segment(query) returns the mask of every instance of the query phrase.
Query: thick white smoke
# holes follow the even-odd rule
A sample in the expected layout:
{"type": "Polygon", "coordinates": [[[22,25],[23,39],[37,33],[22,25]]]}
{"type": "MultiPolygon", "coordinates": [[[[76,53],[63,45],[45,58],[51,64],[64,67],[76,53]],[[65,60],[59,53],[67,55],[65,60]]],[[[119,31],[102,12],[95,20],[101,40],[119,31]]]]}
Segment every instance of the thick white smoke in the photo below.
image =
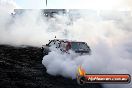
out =
{"type": "MultiPolygon", "coordinates": [[[[80,18],[74,20],[72,24],[73,25],[63,26],[67,28],[68,34],[68,38],[75,40],[82,41],[86,41],[90,46],[92,50],[92,54],[90,56],[88,55],[80,56],[76,57],[75,53],[67,54],[63,54],[59,51],[51,48],[52,52],[49,53],[49,55],[45,56],[42,61],[43,65],[47,68],[47,72],[52,75],[61,75],[65,77],[69,77],[74,78],[76,77],[76,73],[79,66],[82,65],[83,67],[87,72],[87,73],[94,74],[108,74],[112,73],[117,74],[117,73],[122,74],[132,74],[132,47],[132,40],[131,42],[132,34],[132,26],[128,24],[132,24],[131,20],[132,18],[130,12],[118,12],[114,13],[110,12],[111,14],[112,15],[108,14],[108,15],[102,12],[104,14],[98,15],[94,15],[92,18],[91,16],[87,14],[81,14],[80,18]]],[[[118,87],[126,88],[130,88],[132,84],[120,85],[116,84],[114,85],[105,85],[105,87],[113,88],[118,87]]]]}
{"type": "Polygon", "coordinates": [[[13,16],[9,14],[1,12],[0,17],[0,24],[1,26],[0,41],[1,39],[0,43],[3,44],[21,45],[29,45],[36,46],[40,47],[43,43],[44,44],[50,40],[48,39],[54,38],[55,35],[59,37],[63,37],[63,33],[60,32],[63,32],[62,25],[61,23],[59,26],[59,23],[55,23],[56,21],[56,19],[49,19],[43,16],[40,10],[27,10],[22,14],[21,14],[13,16]]]}
{"type": "Polygon", "coordinates": [[[20,8],[15,2],[14,0],[0,0],[0,9],[3,13],[3,10],[5,13],[5,11],[9,13],[14,11],[13,10],[13,9],[20,8]]]}
{"type": "MultiPolygon", "coordinates": [[[[92,51],[91,55],[80,56],[76,57],[76,54],[72,52],[71,55],[63,54],[59,51],[55,49],[51,50],[53,51],[48,54],[50,55],[45,56],[42,61],[43,65],[47,68],[47,72],[52,75],[61,75],[65,77],[69,77],[74,78],[76,77],[76,73],[78,66],[82,65],[85,70],[89,73],[125,73],[132,74],[132,40],[131,41],[132,35],[132,25],[131,27],[132,20],[131,11],[129,12],[106,11],[98,13],[95,11],[82,10],[77,12],[71,11],[71,13],[64,15],[58,15],[57,14],[55,18],[50,18],[43,17],[40,10],[34,11],[36,10],[28,10],[23,13],[24,14],[17,15],[14,17],[9,14],[5,9],[0,9],[0,44],[22,45],[29,45],[41,47],[42,44],[44,44],[48,43],[48,40],[54,38],[54,36],[57,36],[57,38],[64,38],[72,40],[84,41],[87,42],[90,47],[92,51]]],[[[129,85],[118,85],[114,84],[116,85],[106,85],[107,87],[109,86],[113,88],[123,86],[123,88],[125,87],[130,88],[131,84],[129,85]]]]}

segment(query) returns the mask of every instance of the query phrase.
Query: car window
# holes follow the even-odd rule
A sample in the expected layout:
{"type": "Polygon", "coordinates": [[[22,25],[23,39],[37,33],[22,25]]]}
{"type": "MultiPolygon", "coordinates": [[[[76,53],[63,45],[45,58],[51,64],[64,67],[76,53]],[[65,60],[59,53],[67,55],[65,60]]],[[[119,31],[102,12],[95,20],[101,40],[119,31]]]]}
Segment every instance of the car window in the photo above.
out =
{"type": "Polygon", "coordinates": [[[60,41],[55,41],[56,48],[59,48],[60,46],[60,41]]]}
{"type": "Polygon", "coordinates": [[[77,50],[79,50],[78,43],[74,42],[71,43],[71,48],[76,51],[77,50]]]}
{"type": "Polygon", "coordinates": [[[83,50],[88,50],[88,47],[86,43],[83,42],[79,44],[79,48],[83,50]]]}
{"type": "Polygon", "coordinates": [[[79,50],[88,50],[88,47],[86,43],[82,42],[72,42],[71,44],[71,48],[76,51],[79,50]]]}
{"type": "Polygon", "coordinates": [[[59,48],[60,46],[60,41],[54,40],[52,40],[49,44],[49,46],[51,46],[55,45],[56,48],[59,48]]]}
{"type": "Polygon", "coordinates": [[[66,50],[66,47],[67,43],[65,42],[61,42],[61,46],[62,50],[66,50]]]}

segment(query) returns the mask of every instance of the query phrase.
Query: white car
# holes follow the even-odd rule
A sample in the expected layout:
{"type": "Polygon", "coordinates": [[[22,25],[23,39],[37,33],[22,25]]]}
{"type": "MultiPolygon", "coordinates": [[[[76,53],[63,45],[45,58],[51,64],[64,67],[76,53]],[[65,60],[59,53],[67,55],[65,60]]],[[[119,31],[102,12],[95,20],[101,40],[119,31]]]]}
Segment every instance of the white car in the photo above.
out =
{"type": "Polygon", "coordinates": [[[59,49],[63,52],[69,53],[67,52],[70,50],[71,50],[75,52],[76,53],[78,53],[82,55],[85,54],[91,54],[91,50],[89,46],[88,46],[86,42],[73,41],[67,40],[57,39],[53,39],[55,40],[50,40],[48,44],[42,46],[42,51],[44,55],[49,55],[47,54],[51,51],[49,47],[53,46],[54,44],[55,48],[59,49]]]}

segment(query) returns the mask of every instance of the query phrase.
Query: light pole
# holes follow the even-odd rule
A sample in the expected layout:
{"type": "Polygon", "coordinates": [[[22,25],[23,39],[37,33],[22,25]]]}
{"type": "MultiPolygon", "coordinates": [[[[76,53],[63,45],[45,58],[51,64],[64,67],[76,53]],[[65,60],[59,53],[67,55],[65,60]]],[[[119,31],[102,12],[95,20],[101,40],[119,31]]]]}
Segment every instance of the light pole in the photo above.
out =
{"type": "Polygon", "coordinates": [[[47,0],[46,1],[46,7],[47,5],[47,0]]]}

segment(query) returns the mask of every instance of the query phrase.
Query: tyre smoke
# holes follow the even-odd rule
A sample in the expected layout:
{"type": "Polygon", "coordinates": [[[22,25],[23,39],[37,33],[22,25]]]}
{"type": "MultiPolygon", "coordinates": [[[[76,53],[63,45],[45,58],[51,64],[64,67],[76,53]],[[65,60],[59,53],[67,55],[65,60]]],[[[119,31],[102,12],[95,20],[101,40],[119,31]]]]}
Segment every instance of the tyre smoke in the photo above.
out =
{"type": "MultiPolygon", "coordinates": [[[[87,42],[90,47],[92,51],[91,55],[78,56],[77,57],[75,53],[71,51],[71,54],[63,54],[58,50],[51,48],[52,51],[47,55],[48,56],[43,57],[42,63],[46,68],[48,73],[52,75],[60,75],[65,77],[69,77],[73,79],[75,79],[78,66],[82,65],[82,66],[86,71],[86,72],[91,74],[94,73],[100,74],[121,73],[132,74],[132,40],[131,41],[132,35],[132,24],[131,26],[132,20],[131,11],[101,11],[98,13],[97,11],[85,10],[72,10],[68,13],[64,15],[61,14],[57,15],[56,14],[54,18],[47,18],[43,16],[42,15],[40,10],[27,10],[23,13],[15,16],[10,15],[9,12],[4,9],[0,9],[0,44],[8,44],[16,46],[25,45],[36,46],[41,47],[41,45],[48,43],[48,41],[52,39],[56,36],[60,39],[67,39],[72,40],[83,41],[87,42]]],[[[116,85],[118,84],[112,85],[103,85],[106,87],[112,88],[119,87],[126,88],[130,88],[132,84],[130,83],[131,84],[121,85],[116,85]]]]}
{"type": "MultiPolygon", "coordinates": [[[[92,51],[91,55],[78,56],[77,57],[75,53],[71,52],[71,54],[63,54],[59,51],[51,48],[51,52],[48,55],[44,56],[42,61],[43,65],[47,68],[47,72],[52,75],[62,75],[62,76],[71,78],[75,79],[76,77],[77,70],[80,65],[85,69],[87,73],[94,74],[132,74],[131,68],[132,66],[132,47],[132,43],[131,39],[132,35],[132,26],[128,24],[132,23],[131,22],[130,19],[132,19],[130,14],[125,14],[128,12],[121,13],[123,12],[114,13],[114,15],[111,11],[110,14],[106,14],[105,12],[101,12],[104,13],[99,16],[96,15],[92,17],[88,15],[81,14],[81,16],[79,19],[75,19],[72,24],[68,28],[68,38],[73,40],[75,39],[79,41],[86,41],[90,46],[92,51]]],[[[124,84],[126,85],[120,84],[108,85],[104,85],[104,87],[109,88],[113,88],[118,87],[122,88],[127,87],[125,88],[130,88],[132,84],[131,83],[129,84],[124,84]]]]}

